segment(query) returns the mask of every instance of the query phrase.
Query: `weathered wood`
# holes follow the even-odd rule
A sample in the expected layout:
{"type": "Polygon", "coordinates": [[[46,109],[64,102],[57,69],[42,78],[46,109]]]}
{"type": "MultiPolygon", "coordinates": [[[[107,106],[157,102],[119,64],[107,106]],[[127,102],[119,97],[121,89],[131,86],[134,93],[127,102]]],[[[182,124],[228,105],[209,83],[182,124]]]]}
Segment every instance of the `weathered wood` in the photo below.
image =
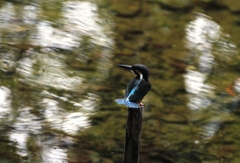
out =
{"type": "Polygon", "coordinates": [[[138,163],[139,161],[140,142],[142,127],[142,107],[141,109],[129,108],[128,111],[128,116],[126,130],[125,144],[124,155],[124,163],[138,163]]]}

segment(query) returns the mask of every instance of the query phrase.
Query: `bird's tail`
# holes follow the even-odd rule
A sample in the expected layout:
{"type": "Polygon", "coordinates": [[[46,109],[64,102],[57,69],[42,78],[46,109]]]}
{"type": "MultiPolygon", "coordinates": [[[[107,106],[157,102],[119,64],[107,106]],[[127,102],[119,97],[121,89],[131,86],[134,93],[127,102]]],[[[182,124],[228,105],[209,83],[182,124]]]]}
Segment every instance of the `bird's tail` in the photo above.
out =
{"type": "Polygon", "coordinates": [[[120,98],[122,99],[115,99],[115,101],[119,104],[125,105],[129,107],[130,108],[136,108],[137,109],[143,107],[141,106],[137,103],[128,101],[124,98],[120,98]]]}

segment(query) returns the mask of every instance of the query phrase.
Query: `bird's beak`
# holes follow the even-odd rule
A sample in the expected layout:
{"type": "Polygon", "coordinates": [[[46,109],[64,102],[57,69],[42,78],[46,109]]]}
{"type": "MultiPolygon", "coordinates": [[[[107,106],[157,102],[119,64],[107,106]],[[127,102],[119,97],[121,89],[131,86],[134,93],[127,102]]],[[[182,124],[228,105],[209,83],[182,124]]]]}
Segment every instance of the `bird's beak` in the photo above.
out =
{"type": "Polygon", "coordinates": [[[131,70],[132,66],[131,65],[127,65],[119,64],[117,65],[122,68],[131,70]]]}

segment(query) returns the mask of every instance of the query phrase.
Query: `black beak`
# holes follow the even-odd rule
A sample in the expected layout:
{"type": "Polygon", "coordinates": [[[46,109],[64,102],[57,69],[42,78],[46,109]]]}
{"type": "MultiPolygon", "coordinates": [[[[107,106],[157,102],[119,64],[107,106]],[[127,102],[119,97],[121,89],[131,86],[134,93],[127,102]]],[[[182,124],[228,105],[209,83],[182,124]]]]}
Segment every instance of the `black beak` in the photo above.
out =
{"type": "Polygon", "coordinates": [[[122,68],[131,70],[132,66],[131,65],[127,65],[119,64],[117,65],[122,68]]]}

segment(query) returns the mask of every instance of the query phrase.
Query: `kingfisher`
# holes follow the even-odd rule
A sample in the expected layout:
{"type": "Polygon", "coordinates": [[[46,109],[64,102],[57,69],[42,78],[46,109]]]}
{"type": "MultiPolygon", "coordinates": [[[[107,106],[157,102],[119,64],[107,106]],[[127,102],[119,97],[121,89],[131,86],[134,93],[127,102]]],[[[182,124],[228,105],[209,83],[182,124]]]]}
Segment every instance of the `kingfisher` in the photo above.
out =
{"type": "Polygon", "coordinates": [[[130,108],[137,108],[135,109],[141,108],[144,106],[141,102],[144,97],[149,91],[151,87],[151,85],[149,81],[148,82],[149,73],[148,68],[144,65],[140,64],[128,65],[119,64],[118,66],[125,69],[131,70],[136,76],[128,83],[124,96],[124,98],[114,100],[119,104],[122,104],[127,106],[130,108]]]}

